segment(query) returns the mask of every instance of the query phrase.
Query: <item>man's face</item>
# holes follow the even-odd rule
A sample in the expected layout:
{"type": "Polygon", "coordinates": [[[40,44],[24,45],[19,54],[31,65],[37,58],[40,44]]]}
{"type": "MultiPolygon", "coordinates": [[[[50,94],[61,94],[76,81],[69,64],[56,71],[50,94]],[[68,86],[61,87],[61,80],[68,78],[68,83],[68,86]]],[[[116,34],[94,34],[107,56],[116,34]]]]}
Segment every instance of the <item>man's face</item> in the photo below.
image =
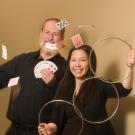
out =
{"type": "Polygon", "coordinates": [[[62,42],[63,42],[63,41],[60,30],[57,28],[55,24],[57,23],[57,22],[53,20],[49,20],[51,21],[46,22],[43,29],[40,33],[40,37],[39,40],[41,49],[42,48],[44,43],[48,42],[56,44],[58,44],[62,42]]]}

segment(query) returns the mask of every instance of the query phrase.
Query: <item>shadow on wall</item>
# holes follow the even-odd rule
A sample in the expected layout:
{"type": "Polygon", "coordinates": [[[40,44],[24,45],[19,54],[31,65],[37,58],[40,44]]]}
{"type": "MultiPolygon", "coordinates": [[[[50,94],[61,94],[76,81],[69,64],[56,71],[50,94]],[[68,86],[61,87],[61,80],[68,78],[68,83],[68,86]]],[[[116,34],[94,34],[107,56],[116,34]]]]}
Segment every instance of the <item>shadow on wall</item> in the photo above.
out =
{"type": "MultiPolygon", "coordinates": [[[[125,130],[129,130],[127,128],[127,124],[129,124],[131,123],[127,122],[127,118],[129,114],[135,114],[135,106],[134,108],[135,104],[135,98],[130,96],[126,98],[122,98],[120,101],[120,104],[117,112],[115,116],[113,117],[112,122],[113,125],[116,131],[117,135],[127,135],[126,133],[128,132],[125,130]]],[[[133,132],[132,134],[130,133],[130,135],[133,135],[133,132]]],[[[128,125],[130,126],[132,125],[128,125]]],[[[133,131],[129,131],[131,132],[133,131]]]]}
{"type": "MultiPolygon", "coordinates": [[[[131,123],[129,122],[127,122],[127,117],[128,119],[129,114],[135,114],[135,98],[132,96],[130,96],[132,93],[130,95],[126,97],[124,97],[120,98],[120,102],[119,107],[116,113],[112,119],[111,120],[114,127],[116,131],[117,135],[133,135],[132,131],[129,132],[131,132],[130,134],[126,134],[128,129],[127,128],[127,124],[128,126],[128,127],[132,125],[133,121],[134,120],[130,119],[131,123]]],[[[110,70],[111,72],[112,70],[114,74],[115,72],[115,76],[113,73],[112,78],[114,77],[118,77],[120,74],[120,68],[119,70],[116,63],[112,63],[108,68],[105,73],[108,77],[108,79],[110,75],[111,76],[110,70]]],[[[108,112],[114,112],[114,110],[116,107],[117,102],[116,99],[111,99],[110,99],[108,103],[107,104],[108,112]],[[110,101],[111,100],[111,103],[110,101]]]]}

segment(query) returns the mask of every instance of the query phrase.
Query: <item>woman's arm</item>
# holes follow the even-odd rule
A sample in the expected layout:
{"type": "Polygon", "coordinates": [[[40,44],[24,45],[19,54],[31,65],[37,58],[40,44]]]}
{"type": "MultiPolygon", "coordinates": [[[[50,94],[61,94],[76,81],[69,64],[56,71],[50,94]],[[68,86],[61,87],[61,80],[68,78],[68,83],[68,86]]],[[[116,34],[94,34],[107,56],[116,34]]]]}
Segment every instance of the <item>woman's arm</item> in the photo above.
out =
{"type": "Polygon", "coordinates": [[[129,52],[128,57],[127,68],[125,76],[125,78],[122,83],[123,87],[127,89],[132,89],[133,87],[134,74],[134,70],[135,58],[135,50],[134,49],[130,49],[129,52]]]}

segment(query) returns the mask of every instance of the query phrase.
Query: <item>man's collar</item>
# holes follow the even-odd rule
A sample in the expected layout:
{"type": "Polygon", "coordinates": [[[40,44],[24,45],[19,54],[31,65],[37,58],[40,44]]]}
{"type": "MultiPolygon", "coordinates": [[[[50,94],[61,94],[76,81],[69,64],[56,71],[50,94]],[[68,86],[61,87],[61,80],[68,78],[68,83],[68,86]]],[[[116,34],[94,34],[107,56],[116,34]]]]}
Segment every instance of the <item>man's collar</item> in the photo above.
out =
{"type": "MultiPolygon", "coordinates": [[[[33,53],[33,58],[35,58],[39,60],[44,60],[40,55],[40,50],[37,51],[33,53]]],[[[47,60],[52,60],[60,56],[60,54],[58,52],[56,55],[49,59],[47,60]]]]}

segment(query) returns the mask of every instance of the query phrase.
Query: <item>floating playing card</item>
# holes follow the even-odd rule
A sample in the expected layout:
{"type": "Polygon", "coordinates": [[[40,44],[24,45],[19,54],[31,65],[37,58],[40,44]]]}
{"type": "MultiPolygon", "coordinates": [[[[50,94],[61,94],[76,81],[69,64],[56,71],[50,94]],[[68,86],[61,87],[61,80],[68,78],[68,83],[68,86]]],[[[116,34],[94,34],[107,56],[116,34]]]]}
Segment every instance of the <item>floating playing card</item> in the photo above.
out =
{"type": "Polygon", "coordinates": [[[17,85],[20,77],[14,77],[16,78],[12,78],[9,80],[8,87],[10,87],[16,85],[17,85]]]}
{"type": "Polygon", "coordinates": [[[77,34],[72,37],[71,38],[72,41],[76,49],[77,48],[81,46],[84,45],[83,41],[80,35],[81,34],[77,34]]]}
{"type": "Polygon", "coordinates": [[[46,49],[53,50],[59,49],[55,46],[57,45],[49,42],[48,42],[46,43],[45,44],[46,49]]]}
{"type": "Polygon", "coordinates": [[[7,60],[7,49],[5,45],[2,45],[2,58],[6,60],[7,60]]]}
{"type": "Polygon", "coordinates": [[[61,30],[69,25],[69,24],[65,19],[63,20],[59,21],[61,22],[56,23],[56,27],[61,30]]]}
{"type": "Polygon", "coordinates": [[[57,69],[57,67],[53,62],[49,61],[42,61],[40,62],[36,65],[34,69],[34,73],[36,78],[41,78],[41,70],[46,69],[47,69],[54,73],[57,69]]]}

